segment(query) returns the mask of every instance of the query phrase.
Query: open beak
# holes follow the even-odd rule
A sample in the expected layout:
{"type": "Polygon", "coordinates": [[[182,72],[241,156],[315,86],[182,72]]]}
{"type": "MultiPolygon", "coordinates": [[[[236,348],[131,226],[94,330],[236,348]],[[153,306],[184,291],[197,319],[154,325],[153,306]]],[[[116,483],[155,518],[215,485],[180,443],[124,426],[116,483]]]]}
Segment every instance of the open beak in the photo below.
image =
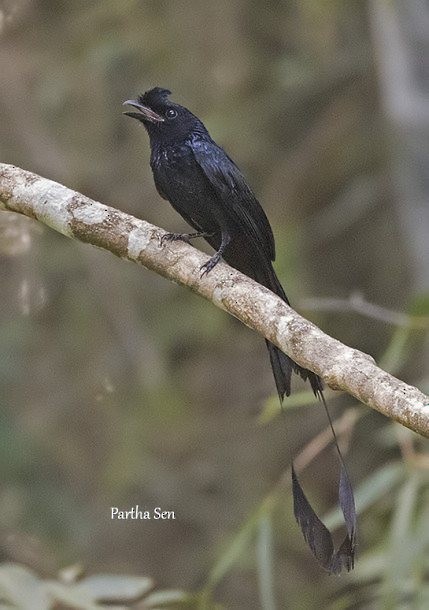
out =
{"type": "Polygon", "coordinates": [[[150,122],[155,123],[164,122],[164,118],[159,115],[152,110],[148,107],[141,104],[136,100],[128,100],[123,103],[124,106],[130,106],[138,110],[138,112],[124,112],[123,114],[142,121],[146,120],[150,122]]]}

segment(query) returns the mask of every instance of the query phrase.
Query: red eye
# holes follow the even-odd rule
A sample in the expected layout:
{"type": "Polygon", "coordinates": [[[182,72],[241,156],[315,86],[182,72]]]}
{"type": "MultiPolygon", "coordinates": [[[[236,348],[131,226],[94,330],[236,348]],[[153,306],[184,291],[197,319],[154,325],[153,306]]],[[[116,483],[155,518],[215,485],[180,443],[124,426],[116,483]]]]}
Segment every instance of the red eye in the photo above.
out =
{"type": "Polygon", "coordinates": [[[171,108],[170,107],[165,113],[166,118],[171,119],[173,119],[177,117],[177,112],[175,109],[171,108]]]}

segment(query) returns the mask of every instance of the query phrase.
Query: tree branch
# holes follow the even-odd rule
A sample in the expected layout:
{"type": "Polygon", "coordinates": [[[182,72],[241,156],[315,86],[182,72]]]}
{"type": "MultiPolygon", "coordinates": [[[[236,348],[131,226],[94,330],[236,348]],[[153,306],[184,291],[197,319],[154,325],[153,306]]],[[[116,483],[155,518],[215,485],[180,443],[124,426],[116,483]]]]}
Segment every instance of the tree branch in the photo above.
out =
{"type": "Polygon", "coordinates": [[[303,318],[270,291],[224,263],[217,265],[208,276],[200,277],[200,266],[207,261],[207,256],[186,243],[176,242],[160,247],[160,239],[165,231],[144,221],[92,200],[59,184],[13,166],[0,163],[0,200],[3,209],[23,214],[40,221],[66,236],[103,248],[122,258],[136,262],[175,282],[188,287],[198,294],[231,314],[276,345],[302,366],[319,374],[331,388],[344,390],[362,402],[424,436],[429,437],[429,398],[416,388],[408,385],[379,368],[371,356],[346,346],[325,334],[313,324],[303,318]]]}
{"type": "Polygon", "coordinates": [[[400,312],[394,311],[378,305],[368,302],[364,297],[362,293],[355,291],[349,297],[345,299],[330,297],[313,297],[302,300],[300,304],[304,310],[311,310],[335,312],[352,312],[392,325],[400,327],[418,329],[429,329],[429,316],[413,316],[400,312]]]}

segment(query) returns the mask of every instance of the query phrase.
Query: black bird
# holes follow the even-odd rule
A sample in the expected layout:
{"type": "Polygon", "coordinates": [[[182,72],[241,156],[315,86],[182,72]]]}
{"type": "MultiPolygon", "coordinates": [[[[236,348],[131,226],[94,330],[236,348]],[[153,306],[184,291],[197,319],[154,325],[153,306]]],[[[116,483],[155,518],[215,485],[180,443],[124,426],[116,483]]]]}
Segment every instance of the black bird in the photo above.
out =
{"type": "MultiPolygon", "coordinates": [[[[240,170],[223,149],[216,144],[201,121],[186,108],[169,100],[170,91],[156,86],[134,100],[123,102],[136,110],[123,113],[140,121],[145,127],[150,139],[151,155],[150,162],[156,187],[161,197],[169,201],[174,208],[196,232],[187,234],[168,233],[163,240],[188,240],[203,236],[216,252],[201,268],[202,274],[209,273],[222,258],[230,265],[271,290],[289,305],[288,299],[273,268],[275,249],[273,233],[267,217],[240,170]]],[[[293,470],[293,483],[295,515],[313,552],[326,569],[332,572],[340,572],[343,564],[349,571],[353,566],[355,539],[355,515],[352,489],[337,445],[341,461],[340,500],[348,531],[346,538],[338,551],[334,551],[331,535],[314,512],[305,496],[293,470]]],[[[322,381],[315,373],[300,366],[270,342],[266,341],[278,394],[281,401],[290,394],[292,371],[309,382],[315,395],[324,401],[322,381]]]]}

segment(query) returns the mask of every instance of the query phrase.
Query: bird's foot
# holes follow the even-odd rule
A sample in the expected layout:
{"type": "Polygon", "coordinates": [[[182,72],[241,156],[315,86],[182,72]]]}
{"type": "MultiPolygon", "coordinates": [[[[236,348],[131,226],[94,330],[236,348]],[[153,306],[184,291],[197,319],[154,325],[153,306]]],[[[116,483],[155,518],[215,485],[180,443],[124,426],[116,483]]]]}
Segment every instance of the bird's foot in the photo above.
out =
{"type": "Polygon", "coordinates": [[[193,233],[166,233],[161,237],[160,241],[161,247],[166,242],[179,241],[183,241],[190,244],[190,240],[201,237],[209,237],[213,235],[212,233],[202,232],[195,232],[193,233]]]}
{"type": "Polygon", "coordinates": [[[163,246],[165,242],[182,241],[189,243],[190,238],[189,234],[175,233],[166,233],[161,237],[160,241],[160,245],[163,246]]]}
{"type": "Polygon", "coordinates": [[[218,264],[221,259],[221,255],[217,253],[212,257],[204,264],[200,267],[201,274],[201,278],[205,275],[206,275],[218,264]]]}

